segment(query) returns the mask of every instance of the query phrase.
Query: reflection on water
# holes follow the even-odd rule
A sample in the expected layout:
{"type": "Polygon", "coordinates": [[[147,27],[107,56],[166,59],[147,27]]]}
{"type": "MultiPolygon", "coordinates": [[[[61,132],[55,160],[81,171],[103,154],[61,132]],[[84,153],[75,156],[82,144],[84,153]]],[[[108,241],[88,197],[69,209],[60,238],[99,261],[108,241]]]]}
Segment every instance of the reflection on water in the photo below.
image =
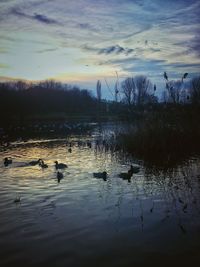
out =
{"type": "Polygon", "coordinates": [[[1,185],[0,198],[0,266],[28,266],[44,264],[50,266],[120,266],[129,266],[133,264],[149,264],[149,261],[160,264],[164,262],[169,263],[170,261],[185,262],[198,258],[200,231],[200,178],[199,159],[191,159],[186,164],[168,172],[154,169],[146,169],[142,163],[131,158],[110,141],[115,136],[112,127],[107,131],[94,130],[91,136],[71,136],[66,139],[35,141],[29,141],[25,143],[14,143],[5,150],[0,152],[1,165],[0,172],[1,185]],[[131,165],[140,166],[140,171],[132,176],[130,183],[118,177],[121,172],[127,172],[131,165]],[[54,161],[67,164],[68,168],[59,170],[63,175],[58,184],[57,172],[54,161]],[[42,158],[49,167],[42,169],[39,165],[29,166],[28,162],[42,158]],[[109,174],[106,180],[93,177],[93,173],[105,171],[109,174]],[[5,168],[2,160],[6,157],[12,157],[13,163],[5,168]],[[13,203],[17,198],[21,198],[19,202],[13,203]]]}

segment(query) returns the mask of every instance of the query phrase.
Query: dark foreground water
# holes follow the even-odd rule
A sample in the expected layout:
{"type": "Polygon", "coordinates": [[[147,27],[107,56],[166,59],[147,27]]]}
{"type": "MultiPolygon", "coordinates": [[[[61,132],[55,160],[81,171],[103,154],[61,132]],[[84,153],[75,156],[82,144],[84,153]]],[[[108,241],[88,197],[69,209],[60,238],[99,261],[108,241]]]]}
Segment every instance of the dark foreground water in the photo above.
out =
{"type": "Polygon", "coordinates": [[[134,160],[106,142],[110,130],[106,132],[100,132],[96,130],[89,136],[72,136],[67,139],[59,140],[43,140],[13,143],[7,148],[0,152],[0,266],[99,266],[191,266],[200,259],[200,161],[195,157],[176,169],[168,172],[146,170],[141,162],[134,160]],[[140,172],[133,175],[131,182],[119,178],[118,174],[129,169],[130,164],[140,167],[140,172]],[[54,160],[68,164],[68,168],[62,171],[64,177],[59,184],[56,176],[54,160]],[[29,161],[41,158],[49,165],[47,169],[42,169],[38,166],[26,166],[29,161]],[[108,180],[93,178],[93,172],[108,171],[108,180]],[[6,167],[2,164],[5,156],[12,156],[13,164],[6,167]],[[14,199],[21,197],[21,203],[14,203],[14,199]],[[72,153],[67,150],[71,145],[72,153]]]}

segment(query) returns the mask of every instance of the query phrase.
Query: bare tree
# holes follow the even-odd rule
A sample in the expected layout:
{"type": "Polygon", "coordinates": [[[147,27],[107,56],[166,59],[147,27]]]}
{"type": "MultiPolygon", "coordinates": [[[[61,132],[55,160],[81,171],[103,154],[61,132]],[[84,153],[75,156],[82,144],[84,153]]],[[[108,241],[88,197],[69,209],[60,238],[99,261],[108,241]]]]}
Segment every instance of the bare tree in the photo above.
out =
{"type": "Polygon", "coordinates": [[[123,92],[125,102],[129,105],[131,105],[135,103],[135,85],[134,78],[132,77],[128,77],[130,78],[127,78],[123,81],[121,85],[122,89],[122,94],[123,92]]]}
{"type": "Polygon", "coordinates": [[[200,76],[193,78],[191,82],[191,102],[195,104],[200,104],[200,76]]]}
{"type": "Polygon", "coordinates": [[[21,91],[27,89],[28,85],[27,83],[21,80],[20,80],[16,82],[15,87],[17,90],[21,91]]]}
{"type": "Polygon", "coordinates": [[[39,83],[39,87],[46,89],[54,90],[55,89],[60,89],[62,88],[62,84],[59,82],[54,81],[56,80],[51,79],[50,80],[46,80],[39,83]]]}
{"type": "Polygon", "coordinates": [[[136,89],[137,91],[136,96],[137,94],[137,100],[136,100],[138,105],[149,103],[151,98],[150,96],[153,96],[153,86],[150,80],[146,76],[142,75],[138,76],[136,76],[134,80],[135,80],[136,89]]]}
{"type": "Polygon", "coordinates": [[[154,102],[156,101],[156,97],[154,95],[155,90],[156,92],[156,87],[152,85],[151,81],[145,76],[144,75],[138,75],[140,76],[131,77],[127,78],[123,81],[121,85],[122,89],[122,92],[124,96],[124,101],[129,105],[141,105],[154,102]]]}

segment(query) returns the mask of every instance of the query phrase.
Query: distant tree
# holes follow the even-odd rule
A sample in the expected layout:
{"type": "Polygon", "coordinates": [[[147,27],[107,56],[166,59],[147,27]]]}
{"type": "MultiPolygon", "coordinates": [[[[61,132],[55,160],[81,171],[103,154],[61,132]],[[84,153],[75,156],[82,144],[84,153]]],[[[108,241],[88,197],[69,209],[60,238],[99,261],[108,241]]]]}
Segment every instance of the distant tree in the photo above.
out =
{"type": "Polygon", "coordinates": [[[40,114],[56,112],[77,113],[86,114],[92,111],[96,111],[96,99],[92,96],[88,90],[81,90],[77,87],[59,83],[52,80],[45,81],[34,83],[14,82],[0,83],[0,118],[4,118],[3,114],[9,114],[12,116],[25,116],[29,114],[40,114]]]}
{"type": "Polygon", "coordinates": [[[196,77],[191,80],[191,93],[190,91],[191,97],[191,102],[194,104],[200,104],[200,76],[196,77]]]}
{"type": "Polygon", "coordinates": [[[97,94],[97,98],[100,103],[101,101],[101,83],[99,79],[97,82],[96,88],[97,94]]]}
{"type": "Polygon", "coordinates": [[[153,92],[153,87],[151,81],[146,76],[142,75],[138,76],[136,76],[135,79],[136,86],[137,92],[137,103],[138,105],[145,104],[151,102],[152,96],[154,95],[153,92]]]}
{"type": "Polygon", "coordinates": [[[28,84],[25,82],[20,80],[15,83],[15,88],[18,90],[24,90],[28,88],[28,84]]]}
{"type": "Polygon", "coordinates": [[[52,90],[55,89],[61,89],[63,88],[61,83],[59,82],[54,81],[56,80],[49,79],[51,80],[46,80],[39,83],[38,85],[40,88],[52,90]]]}
{"type": "Polygon", "coordinates": [[[124,97],[124,101],[130,106],[130,105],[135,104],[135,82],[133,77],[128,77],[130,78],[127,78],[121,83],[122,93],[124,97]]]}
{"type": "Polygon", "coordinates": [[[129,105],[142,105],[154,102],[156,101],[154,94],[156,88],[154,87],[153,86],[151,82],[147,77],[143,75],[138,75],[140,76],[131,77],[127,78],[123,81],[121,85],[122,89],[122,93],[124,97],[124,101],[129,105]]]}

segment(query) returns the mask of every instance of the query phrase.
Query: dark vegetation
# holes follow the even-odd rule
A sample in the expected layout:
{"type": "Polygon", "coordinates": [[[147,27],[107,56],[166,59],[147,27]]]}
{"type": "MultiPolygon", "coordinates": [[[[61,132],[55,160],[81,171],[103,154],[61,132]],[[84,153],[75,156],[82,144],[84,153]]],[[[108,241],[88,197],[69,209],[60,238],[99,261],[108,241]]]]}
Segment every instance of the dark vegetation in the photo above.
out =
{"type": "Polygon", "coordinates": [[[46,81],[33,84],[21,81],[0,83],[0,135],[6,137],[4,141],[15,136],[26,136],[31,137],[35,135],[52,134],[56,136],[69,134],[72,130],[79,134],[90,129],[84,122],[96,122],[104,120],[125,120],[130,122],[133,126],[130,132],[117,135],[117,142],[136,157],[149,163],[168,168],[179,164],[189,157],[200,154],[200,77],[193,78],[185,87],[184,82],[189,73],[185,73],[180,80],[173,81],[168,78],[167,73],[163,73],[166,84],[166,88],[163,93],[160,102],[155,95],[157,89],[146,76],[129,77],[122,82],[120,88],[118,80],[115,87],[115,101],[110,101],[102,100],[101,87],[101,82],[97,81],[97,97],[95,97],[87,90],[80,90],[79,88],[61,84],[54,81],[46,81]]]}
{"type": "MultiPolygon", "coordinates": [[[[96,118],[97,115],[111,114],[115,113],[116,114],[123,113],[125,109],[122,104],[101,100],[101,96],[98,98],[92,96],[91,92],[85,89],[80,90],[78,87],[73,87],[69,85],[59,83],[52,80],[33,84],[21,81],[0,83],[0,122],[2,123],[14,119],[38,118],[43,117],[46,119],[58,116],[58,118],[82,116],[88,116],[96,118]]],[[[101,95],[100,90],[99,93],[101,95]]]]}
{"type": "Polygon", "coordinates": [[[164,106],[160,104],[157,109],[142,116],[132,125],[134,125],[131,131],[127,133],[121,134],[118,137],[118,142],[137,158],[142,160],[148,164],[167,169],[175,167],[179,165],[192,156],[200,156],[200,107],[187,106],[187,107],[168,105],[164,106]]]}
{"type": "Polygon", "coordinates": [[[63,84],[51,80],[33,84],[21,81],[0,83],[0,137],[5,136],[4,141],[10,139],[22,137],[22,138],[54,136],[56,137],[65,135],[71,133],[80,133],[89,129],[88,125],[85,125],[85,122],[91,122],[108,119],[111,115],[113,120],[114,110],[117,110],[115,116],[120,113],[123,114],[124,106],[117,103],[102,101],[100,101],[87,90],[81,90],[77,87],[73,87],[69,85],[63,84]]]}
{"type": "Polygon", "coordinates": [[[121,88],[117,87],[117,81],[115,88],[115,99],[117,94],[121,99],[121,103],[124,103],[126,108],[126,118],[132,126],[128,131],[117,135],[117,143],[120,148],[130,152],[136,158],[144,161],[146,165],[154,166],[158,169],[159,168],[168,170],[186,162],[190,157],[200,156],[200,76],[195,78],[186,80],[189,74],[185,72],[179,80],[170,80],[165,71],[164,78],[166,86],[162,93],[162,97],[159,102],[155,94],[157,89],[155,83],[154,86],[147,77],[142,75],[133,77],[126,78],[121,84],[121,88]]]}
{"type": "Polygon", "coordinates": [[[90,114],[95,107],[96,101],[87,90],[81,90],[78,88],[60,84],[53,81],[48,81],[42,82],[35,84],[28,84],[20,81],[16,83],[4,83],[0,84],[0,106],[1,114],[4,113],[6,118],[14,116],[25,116],[29,115],[38,114],[42,115],[52,113],[62,113],[75,114],[79,113],[90,114]]]}

